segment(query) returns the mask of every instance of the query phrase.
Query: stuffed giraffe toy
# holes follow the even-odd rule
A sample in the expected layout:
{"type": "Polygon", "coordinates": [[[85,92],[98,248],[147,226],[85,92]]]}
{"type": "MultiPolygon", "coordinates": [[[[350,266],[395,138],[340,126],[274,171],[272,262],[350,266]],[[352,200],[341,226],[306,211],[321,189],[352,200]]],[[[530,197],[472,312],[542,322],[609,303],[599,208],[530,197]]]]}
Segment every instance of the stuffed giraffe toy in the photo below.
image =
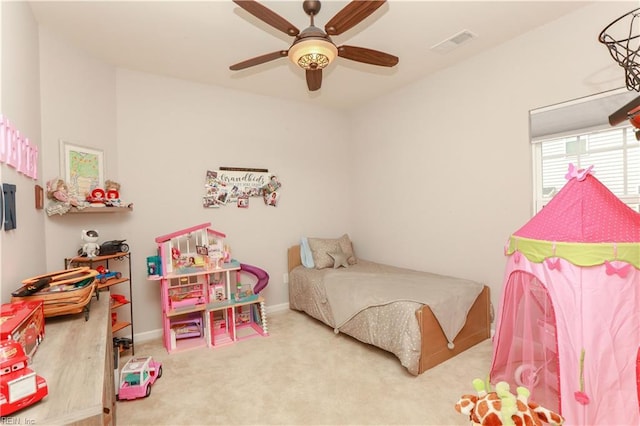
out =
{"type": "Polygon", "coordinates": [[[545,423],[561,426],[564,422],[562,416],[535,403],[528,401],[530,391],[523,387],[517,387],[517,397],[511,394],[508,383],[504,382],[497,383],[495,392],[489,392],[482,380],[476,378],[472,383],[478,395],[463,395],[455,406],[456,411],[469,416],[472,426],[541,426],[545,423]]]}

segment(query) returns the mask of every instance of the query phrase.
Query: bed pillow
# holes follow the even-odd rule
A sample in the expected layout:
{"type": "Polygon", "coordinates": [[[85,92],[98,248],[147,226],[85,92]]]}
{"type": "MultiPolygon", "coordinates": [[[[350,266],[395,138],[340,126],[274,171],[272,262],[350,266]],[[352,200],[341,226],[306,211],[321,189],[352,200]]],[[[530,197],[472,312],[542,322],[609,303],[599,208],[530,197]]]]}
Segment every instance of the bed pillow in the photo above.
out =
{"type": "Polygon", "coordinates": [[[336,269],[340,267],[345,267],[345,268],[349,267],[348,261],[347,260],[347,256],[338,245],[338,250],[335,252],[328,252],[328,254],[333,260],[334,261],[333,268],[336,269]]]}
{"type": "Polygon", "coordinates": [[[310,247],[308,241],[307,237],[301,237],[300,250],[301,262],[304,267],[309,268],[314,268],[314,264],[312,252],[310,247]]]}
{"type": "Polygon", "coordinates": [[[307,238],[312,254],[313,262],[316,269],[325,269],[323,268],[333,267],[334,261],[327,253],[337,251],[339,246],[337,239],[313,238],[307,238]]]}
{"type": "Polygon", "coordinates": [[[347,255],[347,261],[349,265],[353,265],[357,263],[357,259],[354,254],[353,245],[347,233],[342,236],[338,240],[343,252],[347,255]]]}
{"type": "Polygon", "coordinates": [[[329,239],[325,238],[307,238],[312,255],[314,265],[316,269],[333,268],[335,263],[333,258],[327,253],[335,253],[340,249],[344,252],[347,257],[347,262],[352,265],[358,262],[354,255],[352,244],[347,234],[344,234],[342,237],[329,239]]]}

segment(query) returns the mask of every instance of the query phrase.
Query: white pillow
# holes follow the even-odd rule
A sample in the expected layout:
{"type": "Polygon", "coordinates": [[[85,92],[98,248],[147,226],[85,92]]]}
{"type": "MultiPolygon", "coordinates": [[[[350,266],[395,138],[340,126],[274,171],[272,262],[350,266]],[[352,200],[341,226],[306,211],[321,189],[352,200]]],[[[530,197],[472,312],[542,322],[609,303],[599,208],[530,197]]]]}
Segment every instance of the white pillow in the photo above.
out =
{"type": "Polygon", "coordinates": [[[308,242],[307,237],[301,237],[300,250],[301,262],[304,267],[309,268],[313,268],[315,267],[311,250],[308,242]]]}

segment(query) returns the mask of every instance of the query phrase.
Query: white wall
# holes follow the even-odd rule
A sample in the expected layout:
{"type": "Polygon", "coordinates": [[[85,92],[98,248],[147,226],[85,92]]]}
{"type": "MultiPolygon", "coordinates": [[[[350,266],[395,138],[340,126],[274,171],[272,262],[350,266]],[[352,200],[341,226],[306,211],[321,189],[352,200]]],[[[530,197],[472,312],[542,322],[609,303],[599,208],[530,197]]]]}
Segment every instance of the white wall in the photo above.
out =
{"type": "Polygon", "coordinates": [[[598,34],[613,19],[633,9],[631,2],[620,4],[600,2],[565,17],[390,95],[356,111],[352,118],[353,145],[352,232],[360,255],[380,261],[483,281],[490,286],[495,307],[501,293],[504,268],[503,246],[507,238],[531,217],[532,181],[528,110],[625,85],[623,71],[613,62],[605,46],[596,41],[598,34]]]}
{"type": "MultiPolygon", "coordinates": [[[[1,20],[1,47],[2,51],[0,112],[11,121],[20,132],[35,146],[41,147],[40,130],[40,88],[38,80],[39,69],[37,25],[31,14],[29,6],[23,2],[0,2],[1,20]]],[[[0,230],[0,281],[2,302],[10,301],[10,292],[18,288],[21,280],[39,273],[44,269],[45,249],[43,244],[44,228],[43,210],[35,210],[34,191],[35,184],[42,184],[42,179],[33,179],[25,176],[2,162],[0,166],[1,183],[16,184],[16,199],[17,229],[8,231],[0,230]]]]}
{"type": "Polygon", "coordinates": [[[210,221],[213,228],[226,234],[233,256],[241,262],[261,267],[270,273],[270,283],[264,291],[267,306],[288,304],[288,293],[282,277],[286,270],[286,249],[305,234],[338,236],[347,231],[349,195],[346,189],[350,178],[349,159],[344,152],[349,143],[348,124],[337,112],[300,104],[125,70],[119,70],[117,80],[117,112],[120,179],[123,185],[122,194],[135,203],[135,208],[124,223],[122,238],[127,238],[133,248],[135,288],[136,329],[147,330],[160,327],[159,283],[146,281],[146,257],[156,254],[155,237],[210,221]],[[265,168],[277,175],[282,185],[278,207],[267,207],[261,198],[250,198],[250,208],[242,210],[231,204],[218,209],[206,209],[201,206],[206,172],[222,166],[265,168]]]}
{"type": "MultiPolygon", "coordinates": [[[[45,181],[58,177],[64,177],[60,160],[60,140],[74,144],[104,151],[105,178],[117,180],[119,167],[117,157],[115,86],[116,73],[114,68],[89,56],[84,52],[71,46],[42,26],[40,32],[41,91],[42,113],[43,165],[42,174],[45,181]]],[[[74,256],[83,243],[81,236],[82,229],[98,229],[102,241],[119,238],[121,225],[120,216],[94,214],[89,216],[71,215],[54,215],[45,219],[46,231],[45,239],[47,258],[47,272],[65,268],[64,258],[74,256]]]]}

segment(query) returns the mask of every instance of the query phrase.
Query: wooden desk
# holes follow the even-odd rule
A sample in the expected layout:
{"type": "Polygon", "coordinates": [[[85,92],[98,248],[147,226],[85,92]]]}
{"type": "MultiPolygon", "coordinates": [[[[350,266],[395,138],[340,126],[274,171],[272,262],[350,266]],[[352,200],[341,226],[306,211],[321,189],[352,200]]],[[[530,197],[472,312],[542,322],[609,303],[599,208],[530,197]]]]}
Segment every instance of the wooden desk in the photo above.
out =
{"type": "Polygon", "coordinates": [[[90,310],[87,322],[84,314],[47,318],[45,322],[45,338],[34,355],[32,366],[35,371],[47,381],[49,394],[41,401],[25,409],[12,414],[13,420],[21,422],[13,424],[55,425],[71,424],[76,425],[111,425],[116,423],[113,357],[113,346],[109,305],[110,299],[108,292],[102,292],[98,301],[94,295],[89,305],[90,310]]]}

